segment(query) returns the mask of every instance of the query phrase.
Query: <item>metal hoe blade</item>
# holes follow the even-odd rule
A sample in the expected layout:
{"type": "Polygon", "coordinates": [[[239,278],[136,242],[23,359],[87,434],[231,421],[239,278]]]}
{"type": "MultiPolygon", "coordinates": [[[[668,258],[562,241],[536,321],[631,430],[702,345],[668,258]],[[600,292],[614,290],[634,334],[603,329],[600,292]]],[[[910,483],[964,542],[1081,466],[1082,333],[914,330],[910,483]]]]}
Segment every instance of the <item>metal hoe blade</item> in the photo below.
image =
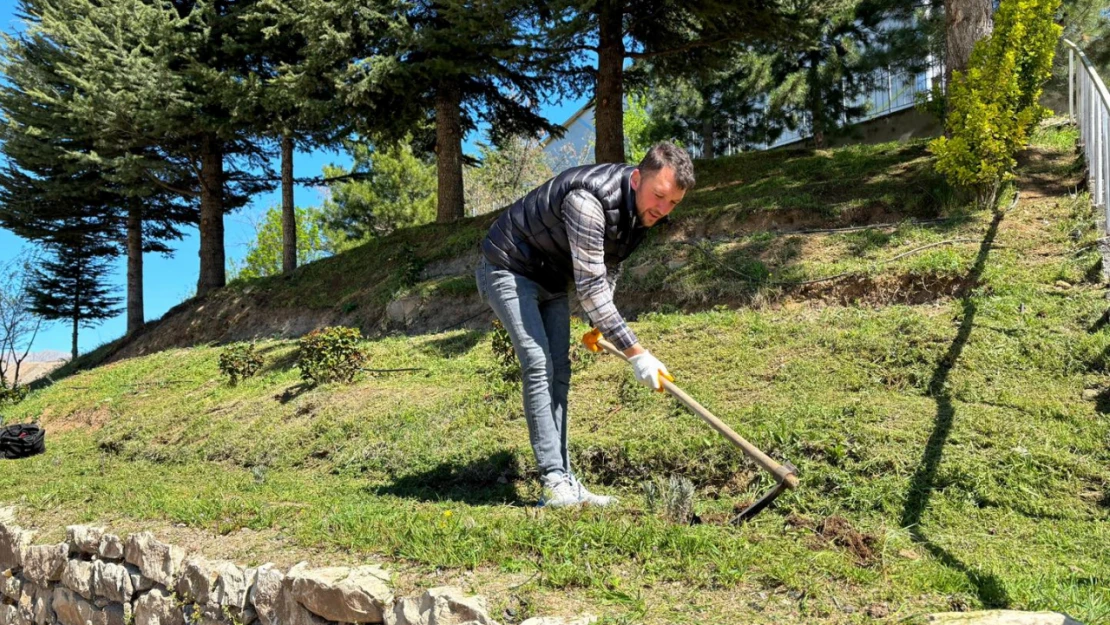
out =
{"type": "MultiPolygon", "coordinates": [[[[742,437],[672,382],[663,379],[663,388],[720,433],[763,469],[775,475],[777,479],[776,485],[753,504],[736,516],[732,522],[738,524],[751,518],[771,503],[787,488],[793,489],[798,486],[797,469],[789,462],[781,464],[772,459],[742,437]]],[[[606,340],[598,340],[596,344],[606,351],[627,361],[627,357],[606,340]]]]}
{"type": "MultiPolygon", "coordinates": [[[[780,479],[775,486],[770,489],[758,500],[736,515],[730,522],[734,525],[738,525],[752,518],[772,502],[785,490],[789,487],[786,479],[780,479]]],[[[790,471],[790,475],[796,475],[796,469],[791,463],[787,462],[781,465],[790,471]]]]}

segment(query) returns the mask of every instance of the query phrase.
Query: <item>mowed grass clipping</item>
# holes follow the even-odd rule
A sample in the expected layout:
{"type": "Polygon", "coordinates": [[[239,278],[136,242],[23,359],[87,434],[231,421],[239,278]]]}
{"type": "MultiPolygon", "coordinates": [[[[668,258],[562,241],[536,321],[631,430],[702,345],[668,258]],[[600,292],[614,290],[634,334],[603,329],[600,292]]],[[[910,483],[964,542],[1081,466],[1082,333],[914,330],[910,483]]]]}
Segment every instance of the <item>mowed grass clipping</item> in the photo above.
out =
{"type": "MultiPolygon", "coordinates": [[[[1042,130],[1033,183],[1005,213],[963,212],[956,232],[917,230],[902,249],[959,236],[976,242],[952,248],[954,256],[916,260],[931,270],[945,266],[969,285],[963,292],[917,305],[825,305],[798,298],[779,305],[737,309],[708,302],[699,312],[660,311],[643,315],[632,325],[642,340],[675,373],[679,385],[770,456],[797,465],[802,483],[745,526],[730,526],[727,519],[773,484],[738,451],[672,399],[641,388],[618,359],[576,350],[570,409],[573,463],[585,483],[622,499],[613,509],[557,511],[535,509],[538,490],[517,386],[502,380],[488,332],[460,331],[366,341],[372,369],[415,368],[419,371],[368,373],[354,384],[307,387],[300,382],[293,341],[260,341],[266,368],[233,388],[217,373],[218,346],[171,350],[74,374],[4,411],[6,423],[39,419],[49,430],[47,455],[1,465],[0,501],[17,504],[24,522],[142,521],[180,524],[228,535],[242,528],[279,531],[303,547],[338,550],[428,570],[472,570],[520,581],[512,590],[490,591],[494,610],[514,604],[512,622],[553,609],[564,594],[579,597],[610,622],[682,623],[911,621],[928,612],[987,607],[1064,611],[1086,623],[1110,623],[1110,332],[1094,243],[1099,236],[1087,195],[1034,193],[1074,173],[1074,130],[1042,130]],[[674,475],[694,482],[696,525],[674,525],[645,507],[642,482],[674,475]]],[[[864,258],[900,233],[887,229],[828,235],[864,258]]],[[[924,155],[888,145],[892,167],[917,168],[924,155]]],[[[809,186],[804,169],[783,174],[809,186]]],[[[912,266],[871,268],[906,275],[912,266]]],[[[708,200],[695,210],[728,212],[708,200]]],[[[726,283],[727,269],[706,278],[726,283]]],[[[725,158],[714,176],[729,175],[725,158]]]]}

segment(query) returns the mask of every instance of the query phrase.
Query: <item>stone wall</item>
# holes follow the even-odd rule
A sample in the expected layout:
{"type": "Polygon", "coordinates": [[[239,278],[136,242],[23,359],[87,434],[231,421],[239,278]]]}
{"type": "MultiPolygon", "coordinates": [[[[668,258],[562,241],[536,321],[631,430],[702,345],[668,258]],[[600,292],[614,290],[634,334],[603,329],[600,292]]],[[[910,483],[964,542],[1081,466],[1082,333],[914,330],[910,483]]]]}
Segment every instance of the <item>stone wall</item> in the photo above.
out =
{"type": "MultiPolygon", "coordinates": [[[[269,563],[252,569],[226,561],[212,561],[157,540],[149,531],[122,538],[97,527],[69,526],[64,543],[32,545],[32,533],[0,518],[0,625],[328,625],[334,623],[385,623],[389,625],[497,625],[488,614],[483,596],[468,596],[453,587],[434,588],[412,597],[394,598],[390,573],[379,566],[309,568],[304,561],[283,572],[269,563]]],[[[522,625],[564,625],[563,619],[539,618],[526,620],[522,625]]],[[[592,622],[589,617],[570,625],[592,622]]]]}

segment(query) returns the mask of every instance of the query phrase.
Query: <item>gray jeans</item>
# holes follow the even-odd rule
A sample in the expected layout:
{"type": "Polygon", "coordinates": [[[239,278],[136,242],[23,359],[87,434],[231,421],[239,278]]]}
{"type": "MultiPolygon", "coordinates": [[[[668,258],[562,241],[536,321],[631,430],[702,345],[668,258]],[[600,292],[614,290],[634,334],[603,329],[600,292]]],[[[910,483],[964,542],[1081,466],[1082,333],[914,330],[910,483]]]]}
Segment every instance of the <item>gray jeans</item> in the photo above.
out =
{"type": "Polygon", "coordinates": [[[571,371],[569,356],[570,316],[567,292],[551,293],[532,280],[512,272],[493,266],[482,256],[476,270],[476,278],[480,297],[487,302],[508,332],[521,367],[524,411],[529,431],[530,440],[541,476],[553,472],[570,473],[567,432],[568,425],[567,404],[571,371]]]}

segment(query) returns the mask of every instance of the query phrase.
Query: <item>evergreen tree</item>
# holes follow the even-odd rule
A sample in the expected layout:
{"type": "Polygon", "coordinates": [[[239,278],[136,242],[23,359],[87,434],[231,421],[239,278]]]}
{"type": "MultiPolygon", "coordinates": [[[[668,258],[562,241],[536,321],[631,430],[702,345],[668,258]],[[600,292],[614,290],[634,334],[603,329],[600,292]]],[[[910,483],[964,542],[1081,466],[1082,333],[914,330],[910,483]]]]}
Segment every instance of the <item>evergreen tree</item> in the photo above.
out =
{"type": "Polygon", "coordinates": [[[288,275],[295,269],[302,255],[298,251],[298,213],[294,208],[294,151],[298,146],[302,149],[335,145],[350,133],[351,120],[358,112],[345,105],[332,76],[337,69],[345,66],[349,59],[330,67],[317,65],[321,58],[311,55],[311,47],[303,30],[296,27],[296,21],[312,16],[292,15],[288,3],[264,0],[250,5],[243,19],[243,27],[234,53],[248,58],[250,75],[255,78],[251,106],[240,105],[237,109],[237,115],[250,119],[260,137],[276,144],[280,151],[282,273],[288,275]]]}
{"type": "Polygon", "coordinates": [[[462,139],[481,123],[489,124],[495,143],[520,134],[557,133],[562,129],[546,120],[536,112],[543,93],[550,90],[555,77],[548,69],[562,57],[539,52],[535,46],[536,19],[535,4],[527,0],[424,0],[413,2],[378,0],[294,0],[288,13],[304,16],[295,22],[309,41],[312,64],[331,72],[345,104],[361,111],[352,128],[380,147],[412,135],[417,152],[435,152],[437,169],[437,219],[444,223],[464,216],[463,165],[470,161],[462,154],[462,139]]]}
{"type": "Polygon", "coordinates": [[[47,320],[67,320],[72,326],[71,357],[76,359],[78,355],[78,332],[80,327],[89,327],[96,321],[111,318],[119,313],[119,298],[111,295],[111,290],[105,283],[113,250],[99,240],[98,226],[83,224],[80,219],[73,219],[67,228],[68,235],[44,246],[53,257],[44,261],[36,271],[30,287],[33,312],[47,320]]]}
{"type": "Polygon", "coordinates": [[[572,94],[593,93],[596,132],[595,153],[597,162],[624,162],[623,109],[625,82],[624,60],[659,62],[671,56],[678,62],[666,64],[676,70],[669,77],[679,77],[697,65],[683,63],[694,51],[701,51],[703,60],[713,53],[726,53],[738,42],[750,44],[761,41],[788,42],[809,23],[817,20],[824,8],[822,2],[791,3],[768,0],[674,2],[670,0],[650,0],[646,2],[632,2],[628,0],[556,0],[549,5],[554,17],[545,33],[549,52],[568,57],[573,67],[560,77],[564,92],[572,94]]]}
{"type": "Polygon", "coordinates": [[[87,128],[67,115],[79,88],[72,77],[62,72],[66,51],[58,47],[41,28],[42,3],[26,0],[19,5],[26,27],[23,34],[4,37],[0,65],[6,81],[0,87],[0,137],[7,162],[0,174],[0,224],[26,238],[49,243],[70,235],[65,230],[77,217],[100,228],[99,236],[119,250],[125,250],[128,258],[127,303],[127,332],[133,332],[143,325],[142,252],[171,253],[168,242],[181,238],[180,226],[196,222],[195,208],[143,180],[124,185],[109,178],[101,164],[86,158],[73,159],[74,154],[88,155],[95,147],[87,128]]]}
{"type": "Polygon", "coordinates": [[[500,144],[520,135],[559,134],[563,130],[538,114],[538,107],[543,93],[552,87],[552,76],[548,70],[558,63],[558,58],[537,53],[527,32],[535,28],[531,2],[519,0],[436,0],[410,3],[403,12],[409,28],[396,49],[397,62],[386,76],[385,88],[411,93],[410,104],[418,111],[434,112],[435,150],[437,170],[437,222],[450,222],[465,216],[464,201],[462,139],[482,122],[488,124],[494,144],[500,144]]]}
{"type": "Polygon", "coordinates": [[[879,2],[845,2],[798,45],[773,53],[772,71],[774,87],[768,95],[768,114],[782,121],[787,128],[805,127],[816,148],[826,148],[828,137],[867,112],[865,105],[854,103],[858,96],[872,90],[876,68],[874,47],[883,18],[879,2]]]}
{"type": "Polygon", "coordinates": [[[354,161],[350,170],[331,166],[325,168],[325,175],[330,178],[339,179],[352,174],[362,174],[361,179],[349,181],[340,180],[329,184],[329,196],[322,209],[325,231],[336,252],[349,248],[373,237],[390,233],[395,229],[434,221],[436,213],[436,169],[434,164],[416,154],[408,141],[379,148],[365,142],[355,142],[349,145],[354,161]]]}
{"type": "MultiPolygon", "coordinates": [[[[647,84],[632,95],[648,104],[645,123],[638,140],[642,150],[659,140],[675,140],[685,142],[696,136],[701,158],[713,158],[730,146],[744,146],[762,143],[773,139],[782,126],[772,122],[760,100],[773,84],[771,70],[773,55],[759,53],[749,47],[736,45],[729,54],[697,54],[686,72],[677,67],[669,67],[668,59],[641,66],[647,84]]],[[[637,153],[629,153],[630,162],[638,162],[637,153]]]]}
{"type": "Polygon", "coordinates": [[[253,86],[247,71],[247,59],[237,55],[236,41],[248,1],[148,3],[142,0],[120,0],[103,4],[77,0],[38,0],[38,21],[30,27],[60,51],[56,70],[70,79],[74,93],[57,103],[65,107],[65,116],[81,126],[83,136],[93,140],[93,150],[66,150],[67,158],[104,168],[110,180],[126,188],[149,183],[193,201],[199,200],[200,268],[197,290],[199,296],[225,283],[223,225],[224,213],[244,205],[251,194],[266,188],[266,183],[245,171],[246,166],[266,168],[261,152],[248,136],[249,124],[236,115],[236,106],[248,101],[253,86]]]}

